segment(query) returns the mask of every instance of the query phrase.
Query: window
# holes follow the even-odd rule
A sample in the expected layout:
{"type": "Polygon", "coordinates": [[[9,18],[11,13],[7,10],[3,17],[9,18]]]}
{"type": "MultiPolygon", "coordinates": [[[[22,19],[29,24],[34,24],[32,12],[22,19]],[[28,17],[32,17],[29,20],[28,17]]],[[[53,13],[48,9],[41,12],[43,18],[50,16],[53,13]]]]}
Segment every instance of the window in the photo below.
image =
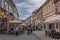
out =
{"type": "Polygon", "coordinates": [[[49,25],[49,29],[52,29],[52,25],[50,23],[49,25]]]}
{"type": "Polygon", "coordinates": [[[13,13],[13,9],[14,10],[11,6],[11,13],[13,13]]]}
{"type": "Polygon", "coordinates": [[[0,0],[0,7],[2,7],[2,0],[0,0]]]}
{"type": "Polygon", "coordinates": [[[49,8],[47,6],[46,9],[46,13],[47,13],[49,8]]]}
{"type": "Polygon", "coordinates": [[[50,4],[49,7],[50,9],[50,4]]]}
{"type": "Polygon", "coordinates": [[[59,22],[59,26],[60,28],[60,24],[59,22]]]}
{"type": "Polygon", "coordinates": [[[50,5],[48,5],[48,13],[50,10],[50,5]]]}
{"type": "Polygon", "coordinates": [[[58,30],[58,23],[56,23],[56,27],[58,30]]]}
{"type": "Polygon", "coordinates": [[[11,12],[11,6],[9,6],[9,12],[11,12]]]}
{"type": "Polygon", "coordinates": [[[53,29],[54,31],[55,28],[54,23],[50,23],[52,24],[49,24],[49,29],[53,29]]]}
{"type": "Polygon", "coordinates": [[[58,2],[60,0],[54,0],[54,3],[58,2]]]}
{"type": "Polygon", "coordinates": [[[8,5],[5,1],[5,10],[9,11],[8,10],[8,5]]]}
{"type": "Polygon", "coordinates": [[[46,29],[46,25],[44,23],[44,29],[46,29]]]}
{"type": "Polygon", "coordinates": [[[5,8],[5,0],[2,0],[2,8],[5,8]]]}
{"type": "Polygon", "coordinates": [[[58,11],[57,7],[56,10],[57,11],[58,11]]]}

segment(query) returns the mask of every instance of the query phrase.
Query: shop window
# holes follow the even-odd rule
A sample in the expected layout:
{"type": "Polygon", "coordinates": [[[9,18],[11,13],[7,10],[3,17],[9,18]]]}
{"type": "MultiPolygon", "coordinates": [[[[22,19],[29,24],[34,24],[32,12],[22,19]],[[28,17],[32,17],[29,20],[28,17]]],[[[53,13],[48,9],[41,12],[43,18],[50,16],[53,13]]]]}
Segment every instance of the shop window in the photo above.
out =
{"type": "Polygon", "coordinates": [[[60,24],[59,22],[59,26],[60,28],[60,24]]]}
{"type": "Polygon", "coordinates": [[[1,19],[0,17],[0,30],[1,32],[4,31],[5,27],[4,24],[4,19],[1,19]]]}
{"type": "Polygon", "coordinates": [[[52,27],[51,23],[50,25],[49,23],[49,29],[53,28],[52,27]]]}
{"type": "Polygon", "coordinates": [[[52,24],[49,24],[49,29],[54,29],[55,28],[54,23],[50,23],[52,24]]]}
{"type": "Polygon", "coordinates": [[[55,10],[58,11],[57,7],[55,10]]]}
{"type": "Polygon", "coordinates": [[[46,29],[45,23],[44,25],[44,29],[46,29]]]}
{"type": "Polygon", "coordinates": [[[58,23],[56,23],[56,27],[58,30],[58,23]]]}

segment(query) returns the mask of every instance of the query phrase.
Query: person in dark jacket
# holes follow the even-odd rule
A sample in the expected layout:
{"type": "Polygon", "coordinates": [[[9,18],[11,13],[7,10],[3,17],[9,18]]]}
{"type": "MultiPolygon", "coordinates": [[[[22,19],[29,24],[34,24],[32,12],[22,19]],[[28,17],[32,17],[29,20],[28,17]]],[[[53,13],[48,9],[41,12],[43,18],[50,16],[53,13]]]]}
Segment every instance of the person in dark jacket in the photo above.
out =
{"type": "Polygon", "coordinates": [[[18,29],[19,31],[18,27],[14,26],[13,30],[15,35],[18,36],[18,29]]]}
{"type": "Polygon", "coordinates": [[[30,27],[27,27],[27,34],[30,34],[30,27]]]}
{"type": "Polygon", "coordinates": [[[32,34],[32,27],[30,31],[31,31],[32,34]]]}

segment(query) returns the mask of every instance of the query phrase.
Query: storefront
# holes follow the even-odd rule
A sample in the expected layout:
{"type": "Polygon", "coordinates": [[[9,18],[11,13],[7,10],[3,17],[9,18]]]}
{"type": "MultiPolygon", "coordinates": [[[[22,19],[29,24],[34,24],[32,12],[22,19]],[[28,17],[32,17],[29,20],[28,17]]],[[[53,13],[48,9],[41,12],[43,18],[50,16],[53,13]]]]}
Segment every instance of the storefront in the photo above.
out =
{"type": "Polygon", "coordinates": [[[7,30],[6,29],[5,23],[6,25],[5,20],[5,13],[3,9],[0,9],[0,32],[7,30]]]}
{"type": "Polygon", "coordinates": [[[7,19],[6,24],[6,30],[9,31],[12,26],[13,25],[8,22],[12,20],[13,20],[13,16],[11,15],[10,14],[10,13],[7,12],[5,12],[9,14],[6,14],[6,21],[7,19]]]}
{"type": "Polygon", "coordinates": [[[15,26],[18,27],[20,27],[20,25],[22,22],[18,20],[12,20],[10,21],[9,22],[9,26],[11,23],[12,27],[11,25],[10,29],[15,26]]]}
{"type": "Polygon", "coordinates": [[[45,21],[45,26],[47,31],[55,30],[55,31],[60,33],[60,15],[54,15],[50,17],[46,20],[45,21]]]}
{"type": "Polygon", "coordinates": [[[0,18],[0,31],[6,31],[6,25],[5,18],[0,18]]]}

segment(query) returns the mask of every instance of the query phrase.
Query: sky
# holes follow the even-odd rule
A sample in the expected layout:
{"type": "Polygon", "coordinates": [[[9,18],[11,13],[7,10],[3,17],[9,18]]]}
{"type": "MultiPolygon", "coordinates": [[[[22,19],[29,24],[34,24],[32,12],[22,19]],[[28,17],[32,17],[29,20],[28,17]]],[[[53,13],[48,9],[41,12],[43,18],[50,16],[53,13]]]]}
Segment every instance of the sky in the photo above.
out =
{"type": "Polygon", "coordinates": [[[20,21],[21,20],[25,20],[27,18],[32,15],[32,12],[40,7],[46,0],[13,0],[13,1],[15,4],[18,10],[19,16],[20,21]]]}

